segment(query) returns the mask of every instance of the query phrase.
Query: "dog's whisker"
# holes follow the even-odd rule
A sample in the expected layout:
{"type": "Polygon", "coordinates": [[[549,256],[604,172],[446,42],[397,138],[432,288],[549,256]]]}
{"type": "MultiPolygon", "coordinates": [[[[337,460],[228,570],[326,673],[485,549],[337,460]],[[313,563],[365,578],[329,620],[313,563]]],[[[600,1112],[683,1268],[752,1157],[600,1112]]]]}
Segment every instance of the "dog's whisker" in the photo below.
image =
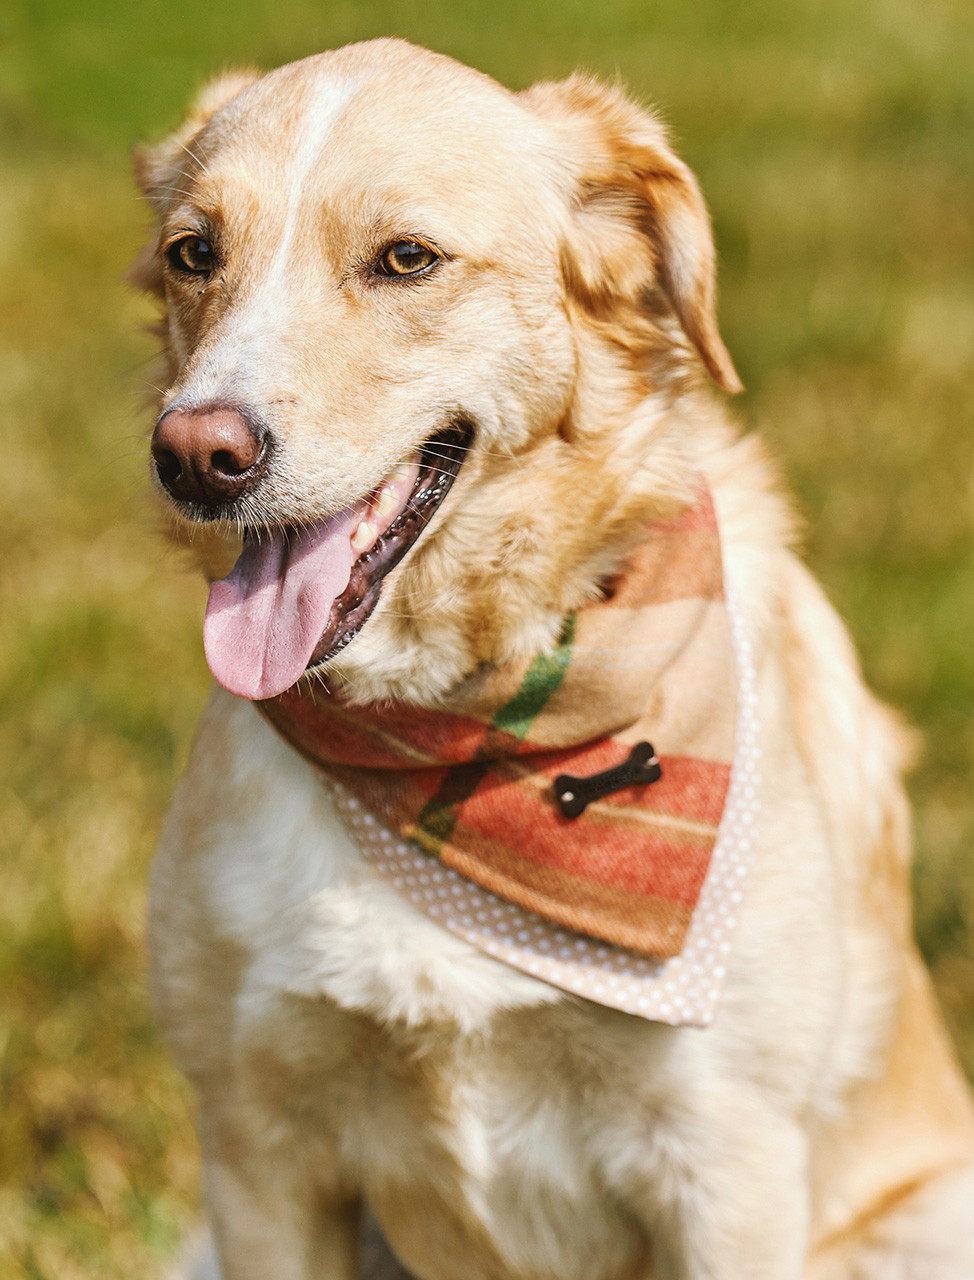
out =
{"type": "Polygon", "coordinates": [[[175,196],[182,196],[188,199],[195,199],[198,193],[188,189],[173,184],[169,184],[162,189],[168,198],[175,196]]]}
{"type": "Polygon", "coordinates": [[[201,176],[208,176],[210,172],[207,165],[197,153],[190,148],[187,144],[180,142],[179,145],[184,152],[194,161],[198,168],[201,176]]]}

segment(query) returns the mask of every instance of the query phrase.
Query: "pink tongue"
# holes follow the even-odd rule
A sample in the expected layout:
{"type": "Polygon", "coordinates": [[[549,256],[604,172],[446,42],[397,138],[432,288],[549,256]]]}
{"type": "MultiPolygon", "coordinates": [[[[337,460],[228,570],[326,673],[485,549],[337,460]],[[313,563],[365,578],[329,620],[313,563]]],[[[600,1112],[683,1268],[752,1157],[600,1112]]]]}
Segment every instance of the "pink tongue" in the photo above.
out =
{"type": "Polygon", "coordinates": [[[303,530],[263,532],[259,541],[250,537],[230,574],[211,586],[204,622],[204,647],[208,664],[216,680],[230,692],[253,701],[276,696],[291,687],[303,673],[326,626],[334,601],[347,586],[354,557],[350,544],[351,532],[364,513],[361,504],[303,530]]]}

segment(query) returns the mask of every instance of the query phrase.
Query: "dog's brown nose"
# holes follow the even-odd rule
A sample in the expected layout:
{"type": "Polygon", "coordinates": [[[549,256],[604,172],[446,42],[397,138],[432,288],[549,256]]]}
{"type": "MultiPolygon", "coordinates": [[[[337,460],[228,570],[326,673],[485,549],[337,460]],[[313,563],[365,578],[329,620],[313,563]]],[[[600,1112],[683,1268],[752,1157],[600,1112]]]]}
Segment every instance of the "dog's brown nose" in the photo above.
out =
{"type": "Polygon", "coordinates": [[[211,407],[198,411],[171,410],[162,415],[153,433],[151,450],[159,480],[175,500],[213,506],[228,503],[248,492],[262,476],[266,463],[266,431],[251,424],[235,408],[211,407]]]}

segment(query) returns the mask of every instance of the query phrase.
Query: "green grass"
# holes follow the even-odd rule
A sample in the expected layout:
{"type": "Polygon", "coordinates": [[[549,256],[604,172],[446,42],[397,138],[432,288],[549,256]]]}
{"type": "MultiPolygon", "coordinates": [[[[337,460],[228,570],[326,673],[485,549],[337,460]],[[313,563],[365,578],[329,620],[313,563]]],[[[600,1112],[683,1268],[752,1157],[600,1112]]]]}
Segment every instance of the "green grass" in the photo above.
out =
{"type": "Polygon", "coordinates": [[[969,160],[974,121],[974,11],[965,0],[693,0],[377,3],[130,1],[8,0],[0,20],[0,487],[4,542],[0,573],[0,837],[4,869],[0,913],[0,1278],[152,1277],[193,1215],[197,1186],[189,1100],[154,1032],[144,990],[143,887],[156,829],[208,684],[199,641],[203,589],[161,545],[145,503],[145,389],[153,374],[146,306],[119,282],[146,226],[127,174],[128,147],[171,126],[198,82],[228,64],[270,65],[351,39],[397,33],[463,58],[515,86],[585,65],[661,105],[709,195],[722,255],[722,327],[749,389],[738,411],[778,449],[807,519],[809,557],[853,627],[870,681],[922,729],[928,749],[913,782],[918,834],[918,931],[967,1069],[974,1070],[974,798],[974,560],[973,175],[969,160]]]}

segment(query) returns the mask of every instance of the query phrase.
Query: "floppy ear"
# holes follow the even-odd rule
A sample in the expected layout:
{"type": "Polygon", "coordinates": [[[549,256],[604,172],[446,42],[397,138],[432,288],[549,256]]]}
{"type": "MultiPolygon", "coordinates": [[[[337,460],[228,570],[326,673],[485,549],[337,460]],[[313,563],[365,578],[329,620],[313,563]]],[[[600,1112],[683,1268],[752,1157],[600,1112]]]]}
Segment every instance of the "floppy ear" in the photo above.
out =
{"type": "Polygon", "coordinates": [[[680,324],[714,381],[726,391],[737,392],[743,388],[717,328],[715,301],[715,255],[709,218],[700,189],[690,169],[671,151],[664,126],[657,118],[635,105],[622,92],[577,74],[564,81],[539,83],[520,95],[523,103],[551,122],[563,137],[574,173],[573,235],[568,266],[580,290],[594,306],[625,296],[636,301],[656,279],[680,324]]]}
{"type": "Polygon", "coordinates": [[[225,73],[208,83],[197,95],[186,118],[174,132],[160,142],[138,147],[133,153],[132,162],[137,185],[157,212],[163,212],[185,167],[200,163],[192,149],[192,142],[210,118],[242,90],[259,78],[260,73],[254,70],[241,70],[225,73]]]}

